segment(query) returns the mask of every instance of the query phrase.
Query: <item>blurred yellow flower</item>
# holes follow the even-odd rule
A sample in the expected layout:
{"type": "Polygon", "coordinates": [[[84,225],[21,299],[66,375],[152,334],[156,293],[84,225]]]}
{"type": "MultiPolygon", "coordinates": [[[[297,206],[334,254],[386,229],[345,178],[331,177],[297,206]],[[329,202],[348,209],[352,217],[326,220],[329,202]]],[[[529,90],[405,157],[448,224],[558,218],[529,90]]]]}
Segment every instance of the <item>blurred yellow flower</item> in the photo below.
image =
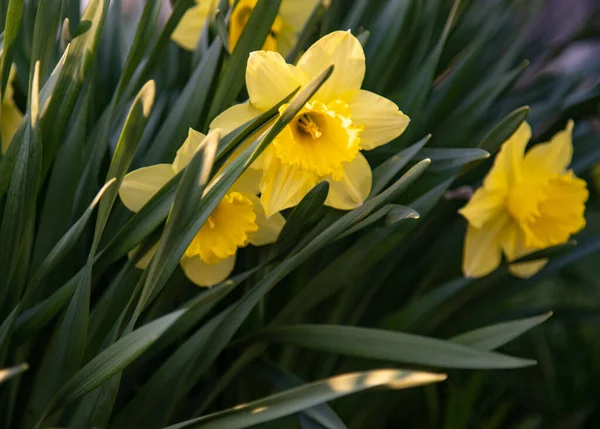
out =
{"type": "Polygon", "coordinates": [[[298,87],[303,86],[333,63],[335,68],[331,76],[291,122],[277,137],[253,167],[264,169],[260,187],[262,204],[268,216],[295,205],[319,182],[325,180],[330,181],[330,189],[326,204],[337,209],[350,210],[362,204],[370,193],[372,182],[372,170],[360,150],[370,150],[387,143],[402,134],[410,121],[392,101],[368,91],[360,89],[365,75],[365,56],[361,44],[350,32],[337,31],[323,37],[307,50],[296,66],[287,64],[281,55],[274,52],[260,51],[251,53],[246,70],[246,83],[250,101],[232,107],[215,118],[211,125],[227,133],[270,108],[298,87]]]}
{"type": "MultiPolygon", "coordinates": [[[[319,0],[283,0],[280,7],[279,12],[274,21],[262,49],[272,51],[277,51],[285,55],[295,46],[298,36],[319,0]]],[[[197,4],[185,13],[173,33],[172,38],[178,45],[187,50],[194,51],[208,18],[212,16],[217,8],[218,0],[196,0],[197,4]]],[[[239,39],[247,22],[258,0],[239,0],[235,5],[230,15],[228,39],[229,49],[233,50],[239,39]]],[[[234,0],[229,0],[230,6],[234,5],[234,0]]]]}
{"type": "MultiPolygon", "coordinates": [[[[190,280],[200,286],[210,286],[220,283],[230,275],[234,267],[238,248],[244,247],[248,244],[259,246],[273,243],[277,238],[285,222],[284,218],[280,215],[267,219],[258,198],[247,190],[253,188],[252,184],[244,183],[252,177],[242,176],[219,203],[199,231],[186,251],[180,262],[183,271],[190,280]]],[[[119,190],[119,195],[124,205],[133,212],[139,211],[159,189],[188,164],[205,136],[200,133],[190,129],[188,137],[179,150],[172,164],[160,164],[134,170],[126,175],[119,190]]],[[[138,268],[145,268],[158,247],[156,246],[137,263],[138,268]]]]}
{"type": "Polygon", "coordinates": [[[17,130],[22,119],[23,115],[14,102],[14,95],[13,82],[16,72],[14,65],[10,70],[7,88],[3,98],[0,112],[1,116],[0,121],[0,128],[2,143],[2,153],[5,153],[14,135],[17,130]]]}
{"type": "MultiPolygon", "coordinates": [[[[586,182],[576,177],[572,171],[567,169],[571,161],[573,151],[572,136],[573,121],[569,121],[565,130],[558,133],[548,142],[536,145],[525,154],[525,149],[531,137],[531,129],[525,122],[503,145],[481,188],[477,190],[469,203],[459,211],[469,221],[464,248],[463,273],[469,277],[478,277],[486,275],[498,267],[503,252],[508,263],[535,251],[566,242],[572,234],[581,230],[585,225],[584,210],[588,195],[586,182]]],[[[509,269],[516,276],[527,278],[538,272],[548,260],[510,264],[509,269]]]]}

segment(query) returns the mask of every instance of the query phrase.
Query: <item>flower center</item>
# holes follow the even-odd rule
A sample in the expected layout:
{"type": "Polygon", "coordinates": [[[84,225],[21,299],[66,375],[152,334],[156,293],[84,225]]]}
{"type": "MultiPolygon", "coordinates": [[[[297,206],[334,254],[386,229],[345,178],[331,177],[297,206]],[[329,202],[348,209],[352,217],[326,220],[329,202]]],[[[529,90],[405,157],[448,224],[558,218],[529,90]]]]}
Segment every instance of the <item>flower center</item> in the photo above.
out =
{"type": "Polygon", "coordinates": [[[238,192],[229,192],[220,202],[203,225],[186,251],[186,256],[191,257],[199,255],[203,262],[207,264],[214,264],[236,253],[237,249],[246,245],[248,240],[248,233],[257,231],[256,216],[252,201],[238,192]]]}
{"type": "Polygon", "coordinates": [[[318,127],[315,122],[311,117],[311,115],[307,113],[307,114],[300,115],[298,119],[296,124],[299,129],[310,135],[313,139],[317,139],[322,136],[322,132],[319,131],[318,127]]]}
{"type": "MultiPolygon", "coordinates": [[[[359,151],[360,133],[364,127],[352,123],[350,112],[347,104],[339,100],[336,100],[327,104],[317,101],[309,102],[281,133],[277,137],[273,143],[277,156],[282,163],[295,166],[300,169],[314,173],[323,178],[330,175],[333,180],[342,180],[344,163],[354,160],[359,151]]],[[[280,108],[281,112],[288,106],[284,105],[280,108]]]]}
{"type": "MultiPolygon", "coordinates": [[[[229,28],[229,49],[233,50],[239,39],[248,21],[257,2],[257,0],[239,0],[231,14],[229,28]]],[[[272,51],[277,51],[277,39],[283,27],[283,20],[278,14],[273,23],[270,31],[266,39],[262,48],[263,50],[272,51]]]]}

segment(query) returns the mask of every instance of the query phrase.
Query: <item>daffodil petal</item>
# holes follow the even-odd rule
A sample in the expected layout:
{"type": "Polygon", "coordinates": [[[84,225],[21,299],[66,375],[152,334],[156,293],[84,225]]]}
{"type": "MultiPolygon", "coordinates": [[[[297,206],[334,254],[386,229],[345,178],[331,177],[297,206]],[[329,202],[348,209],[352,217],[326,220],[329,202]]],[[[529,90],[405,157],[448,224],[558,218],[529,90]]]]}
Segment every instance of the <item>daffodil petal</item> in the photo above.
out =
{"type": "Polygon", "coordinates": [[[298,68],[302,70],[311,78],[315,77],[330,65],[334,64],[334,70],[331,76],[316,93],[315,98],[327,103],[338,98],[344,99],[344,96],[360,89],[365,75],[365,57],[363,49],[359,41],[349,31],[335,31],[323,37],[312,45],[302,56],[298,62],[298,68]]]}
{"type": "Polygon", "coordinates": [[[318,178],[316,174],[304,171],[290,165],[282,164],[276,156],[271,154],[265,160],[265,167],[260,185],[261,191],[261,202],[268,218],[282,210],[297,205],[301,200],[318,182],[318,178]]]}
{"type": "Polygon", "coordinates": [[[354,97],[349,106],[351,110],[352,120],[354,124],[364,125],[364,129],[360,135],[360,145],[363,150],[370,150],[388,143],[402,134],[408,126],[410,119],[404,113],[400,111],[397,105],[391,101],[383,97],[366,90],[360,90],[354,97]]]}
{"type": "Polygon", "coordinates": [[[262,177],[263,171],[260,169],[256,169],[251,167],[246,169],[230,189],[232,191],[236,191],[245,194],[258,195],[260,192],[260,182],[262,177]]]}
{"type": "Polygon", "coordinates": [[[296,33],[300,33],[313,11],[318,4],[320,0],[283,0],[279,10],[279,15],[282,19],[285,25],[287,25],[293,29],[296,33]]]}
{"type": "Polygon", "coordinates": [[[478,229],[468,224],[465,240],[463,254],[463,272],[466,277],[482,277],[494,271],[499,265],[501,260],[503,239],[503,230],[508,221],[508,216],[504,214],[494,218],[483,227],[478,229]]]}
{"type": "Polygon", "coordinates": [[[477,190],[469,201],[459,212],[462,216],[466,218],[470,224],[477,228],[480,228],[494,217],[500,214],[504,208],[504,201],[507,193],[501,190],[495,189],[489,191],[482,187],[477,190]]]}
{"type": "Polygon", "coordinates": [[[351,210],[361,205],[366,199],[371,191],[372,183],[372,170],[366,158],[359,152],[353,161],[344,164],[344,175],[343,179],[339,181],[335,181],[328,179],[330,186],[329,192],[326,200],[325,205],[338,209],[345,210],[351,210]]]}
{"type": "Polygon", "coordinates": [[[524,121],[511,137],[504,143],[497,156],[490,172],[484,182],[484,186],[488,189],[505,189],[517,181],[521,176],[523,157],[526,146],[531,137],[531,127],[524,121]]]}
{"type": "Polygon", "coordinates": [[[573,152],[572,137],[573,121],[569,121],[565,129],[555,134],[549,142],[536,145],[526,153],[523,166],[524,170],[529,170],[539,175],[544,172],[550,175],[564,173],[570,164],[572,159],[573,152]]]}
{"type": "Polygon", "coordinates": [[[205,135],[190,128],[188,134],[188,136],[182,145],[178,150],[175,158],[172,165],[173,170],[177,173],[183,169],[190,162],[196,151],[199,146],[206,137],[205,135]]]}
{"type": "Polygon", "coordinates": [[[0,128],[2,143],[2,153],[5,153],[24,116],[12,101],[13,100],[6,100],[2,103],[1,112],[2,118],[1,116],[0,128]]]}
{"type": "Polygon", "coordinates": [[[214,264],[207,264],[203,262],[199,255],[191,257],[183,257],[180,262],[180,264],[187,278],[198,286],[208,287],[216,285],[227,279],[234,269],[236,259],[236,255],[231,256],[214,264]]]}
{"type": "Polygon", "coordinates": [[[224,136],[249,121],[259,116],[262,112],[250,104],[248,103],[242,103],[231,107],[220,114],[211,122],[210,126],[211,130],[217,128],[221,129],[221,135],[224,136]]]}
{"type": "MultiPolygon", "coordinates": [[[[539,249],[527,247],[525,241],[525,237],[518,224],[514,223],[510,223],[504,230],[503,249],[507,259],[510,262],[522,257],[539,249]]],[[[521,278],[529,278],[541,270],[549,260],[547,259],[541,259],[535,261],[525,262],[509,265],[509,271],[514,275],[521,278]]]]}
{"type": "Polygon", "coordinates": [[[247,63],[246,74],[246,84],[251,104],[259,110],[267,110],[272,107],[296,89],[306,83],[308,80],[305,74],[294,66],[286,63],[285,59],[277,52],[267,51],[256,51],[251,53],[247,63]]]}
{"type": "Polygon", "coordinates": [[[256,217],[255,222],[259,228],[256,232],[252,232],[248,235],[250,244],[257,246],[261,246],[274,243],[277,239],[285,223],[285,218],[279,213],[274,213],[271,217],[267,218],[259,198],[254,195],[246,194],[245,196],[251,200],[254,204],[254,210],[256,217]]]}
{"type": "Polygon", "coordinates": [[[190,8],[185,12],[171,36],[171,39],[181,47],[189,51],[194,51],[202,32],[203,28],[206,23],[212,9],[213,10],[215,1],[200,1],[198,4],[190,8]]]}
{"type": "Polygon", "coordinates": [[[164,184],[166,184],[175,174],[171,164],[159,164],[142,168],[132,171],[125,176],[119,189],[119,195],[124,205],[131,211],[136,212],[140,210],[164,184]]]}

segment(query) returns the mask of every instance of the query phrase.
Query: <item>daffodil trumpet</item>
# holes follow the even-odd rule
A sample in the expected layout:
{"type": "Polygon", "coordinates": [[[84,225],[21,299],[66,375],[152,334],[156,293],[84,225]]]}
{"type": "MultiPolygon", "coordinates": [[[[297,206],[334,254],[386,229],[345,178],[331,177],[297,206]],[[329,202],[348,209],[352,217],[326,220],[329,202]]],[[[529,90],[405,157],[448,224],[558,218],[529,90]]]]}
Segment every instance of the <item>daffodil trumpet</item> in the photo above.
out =
{"type": "MultiPolygon", "coordinates": [[[[296,65],[287,64],[284,58],[276,52],[262,51],[250,53],[246,71],[246,84],[249,96],[248,102],[231,107],[213,120],[210,127],[229,132],[266,111],[298,87],[304,86],[330,65],[334,66],[333,73],[288,125],[278,135],[252,168],[261,172],[260,199],[268,217],[287,208],[295,206],[316,184],[324,180],[330,182],[330,190],[325,204],[341,210],[349,210],[360,206],[369,195],[372,183],[371,167],[361,151],[374,149],[393,140],[402,134],[408,125],[409,119],[392,101],[361,88],[365,73],[365,56],[361,44],[350,32],[336,31],[321,38],[304,53],[296,65]]],[[[286,109],[284,104],[280,109],[280,114],[286,109]]]]}
{"type": "MultiPolygon", "coordinates": [[[[197,233],[181,260],[180,264],[185,274],[191,281],[200,286],[212,286],[225,280],[233,271],[238,250],[248,245],[260,246],[273,243],[277,238],[286,220],[280,214],[267,219],[257,196],[252,192],[259,187],[255,183],[258,179],[251,174],[243,174],[221,200],[197,233]]],[[[189,163],[205,136],[200,133],[190,129],[188,137],[178,151],[172,164],[160,164],[134,170],[125,176],[119,190],[120,199],[129,210],[137,212],[170,180],[189,163]]],[[[137,262],[136,267],[146,268],[159,243],[137,262]]],[[[218,180],[218,175],[212,180],[218,180]]]]}
{"type": "MultiPolygon", "coordinates": [[[[535,145],[525,153],[525,149],[531,137],[531,129],[525,121],[502,146],[481,188],[476,191],[468,203],[459,212],[468,222],[464,246],[463,273],[469,277],[480,277],[490,273],[498,267],[504,254],[509,263],[539,250],[566,243],[572,235],[583,229],[586,223],[584,213],[588,194],[586,182],[578,177],[569,169],[573,153],[572,136],[573,122],[569,121],[566,128],[555,135],[549,142],[535,145]]],[[[545,258],[535,261],[513,263],[508,266],[513,275],[526,278],[534,275],[548,262],[545,258]]]]}

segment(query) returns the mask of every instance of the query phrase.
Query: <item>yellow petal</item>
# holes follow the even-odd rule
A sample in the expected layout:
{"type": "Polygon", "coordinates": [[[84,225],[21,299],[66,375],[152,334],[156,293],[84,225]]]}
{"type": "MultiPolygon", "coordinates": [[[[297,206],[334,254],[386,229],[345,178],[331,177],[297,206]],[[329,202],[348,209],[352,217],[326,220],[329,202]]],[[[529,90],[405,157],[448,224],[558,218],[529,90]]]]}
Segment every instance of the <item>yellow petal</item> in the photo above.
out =
{"type": "Polygon", "coordinates": [[[260,115],[262,112],[250,104],[248,103],[242,103],[231,107],[220,114],[211,122],[210,129],[221,128],[221,136],[225,136],[237,128],[260,115]]]}
{"type": "Polygon", "coordinates": [[[498,216],[504,208],[504,202],[506,197],[506,193],[498,189],[486,190],[483,186],[477,190],[469,201],[459,212],[462,216],[466,218],[470,224],[476,228],[480,228],[494,217],[498,216]]]}
{"type": "Polygon", "coordinates": [[[191,160],[199,146],[206,137],[205,135],[190,128],[188,134],[188,136],[182,145],[178,150],[175,158],[172,165],[173,170],[177,173],[187,166],[187,165],[191,160]]]}
{"type": "MultiPolygon", "coordinates": [[[[507,259],[510,262],[522,257],[539,249],[527,247],[525,243],[525,236],[518,225],[515,223],[511,223],[504,229],[503,249],[507,259]]],[[[523,278],[529,278],[541,270],[548,261],[548,259],[542,259],[534,261],[518,263],[509,265],[509,271],[515,276],[523,278]]]]}
{"type": "Polygon", "coordinates": [[[136,212],[140,210],[164,184],[165,184],[176,174],[170,164],[159,164],[152,166],[146,167],[135,170],[127,174],[124,178],[119,191],[119,195],[124,205],[131,211],[136,212]]]}
{"type": "MultiPolygon", "coordinates": [[[[147,253],[140,258],[135,265],[136,268],[141,269],[146,269],[157,250],[160,242],[156,242],[147,252],[147,253]]],[[[135,248],[128,252],[129,260],[133,257],[139,248],[137,245],[135,248]]]]}
{"type": "Polygon", "coordinates": [[[231,256],[214,264],[205,264],[198,255],[191,257],[183,257],[180,262],[180,264],[187,278],[198,286],[210,287],[218,284],[227,279],[235,267],[236,255],[231,256]]]}
{"type": "Polygon", "coordinates": [[[350,106],[353,123],[363,125],[364,129],[360,135],[360,145],[363,150],[370,150],[388,143],[402,134],[407,127],[410,121],[408,117],[398,109],[397,105],[391,101],[385,98],[366,90],[360,90],[353,98],[350,106]]]}
{"type": "Polygon", "coordinates": [[[245,170],[238,180],[234,183],[230,189],[232,191],[236,191],[245,194],[258,195],[260,192],[260,182],[262,177],[263,171],[260,169],[253,168],[252,166],[245,170]]]}
{"type": "Polygon", "coordinates": [[[573,121],[569,121],[565,129],[557,133],[549,142],[536,145],[528,151],[525,157],[523,168],[528,171],[534,172],[538,175],[545,173],[550,175],[555,174],[563,174],[571,163],[573,152],[572,137],[573,121]]]}
{"type": "Polygon", "coordinates": [[[325,205],[344,210],[351,210],[361,205],[366,199],[371,191],[372,181],[372,170],[366,158],[359,152],[353,161],[344,164],[344,175],[343,179],[339,181],[335,181],[328,179],[330,186],[329,192],[326,200],[325,205]]]}
{"type": "Polygon", "coordinates": [[[502,251],[503,230],[508,221],[508,216],[504,214],[494,218],[483,227],[478,229],[470,225],[468,225],[464,246],[463,255],[463,272],[466,277],[481,277],[490,273],[496,269],[500,263],[502,251]]]}
{"type": "Polygon", "coordinates": [[[254,211],[256,215],[255,221],[258,226],[258,230],[255,232],[249,233],[249,243],[255,246],[261,246],[274,243],[277,239],[285,223],[285,218],[279,213],[275,213],[269,218],[267,218],[259,198],[253,195],[247,194],[245,196],[251,200],[254,204],[254,211]]]}
{"type": "Polygon", "coordinates": [[[531,127],[524,121],[515,132],[502,146],[495,160],[491,170],[484,182],[484,186],[488,189],[506,189],[518,180],[521,176],[521,171],[524,153],[527,144],[531,137],[531,127]]]}
{"type": "Polygon", "coordinates": [[[300,33],[314,9],[318,4],[320,0],[283,0],[280,6],[279,15],[282,19],[285,25],[291,27],[296,33],[300,33]]]}
{"type": "Polygon", "coordinates": [[[278,52],[264,51],[257,51],[251,53],[247,63],[246,74],[246,84],[251,104],[259,110],[267,110],[272,107],[288,95],[297,88],[305,84],[308,80],[304,73],[292,65],[287,64],[282,56],[278,52]]]}
{"type": "Polygon", "coordinates": [[[365,73],[365,56],[361,44],[349,31],[335,31],[323,37],[310,47],[298,61],[298,68],[302,70],[311,78],[316,76],[329,66],[333,64],[335,68],[331,76],[318,91],[314,98],[326,103],[336,99],[343,99],[361,88],[365,73]]]}
{"type": "Polygon", "coordinates": [[[181,47],[189,51],[195,51],[200,36],[209,16],[210,12],[215,8],[216,0],[202,0],[195,6],[186,11],[173,32],[170,38],[181,47]]]}
{"type": "Polygon", "coordinates": [[[297,205],[301,200],[318,182],[318,177],[316,174],[304,171],[292,166],[282,164],[273,152],[269,149],[269,153],[265,158],[265,168],[260,186],[261,190],[261,201],[267,217],[269,217],[282,210],[297,205]]]}
{"type": "Polygon", "coordinates": [[[12,100],[6,100],[2,103],[1,112],[0,128],[2,143],[2,153],[5,153],[12,139],[18,128],[23,117],[23,115],[12,100]]]}

